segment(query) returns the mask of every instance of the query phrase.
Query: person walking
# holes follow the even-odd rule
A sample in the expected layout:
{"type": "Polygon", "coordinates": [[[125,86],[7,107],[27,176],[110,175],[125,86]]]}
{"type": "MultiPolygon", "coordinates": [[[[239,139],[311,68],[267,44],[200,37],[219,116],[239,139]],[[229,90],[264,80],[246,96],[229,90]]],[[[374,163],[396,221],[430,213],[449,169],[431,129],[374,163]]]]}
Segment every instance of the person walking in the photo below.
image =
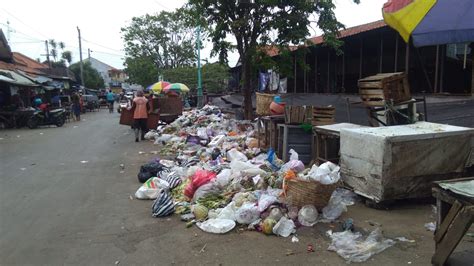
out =
{"type": "Polygon", "coordinates": [[[115,94],[111,91],[113,90],[109,90],[109,91],[106,96],[107,101],[109,105],[109,113],[113,113],[114,102],[115,100],[115,94]]]}
{"type": "Polygon", "coordinates": [[[135,142],[139,142],[139,135],[141,132],[141,139],[142,141],[147,130],[147,125],[148,113],[150,108],[148,100],[144,95],[143,91],[139,90],[141,91],[137,91],[136,96],[133,100],[132,105],[133,116],[134,120],[135,142]]]}
{"type": "Polygon", "coordinates": [[[72,108],[74,115],[75,121],[81,121],[80,117],[81,111],[80,101],[80,97],[77,93],[73,93],[72,97],[71,95],[72,108]]]}

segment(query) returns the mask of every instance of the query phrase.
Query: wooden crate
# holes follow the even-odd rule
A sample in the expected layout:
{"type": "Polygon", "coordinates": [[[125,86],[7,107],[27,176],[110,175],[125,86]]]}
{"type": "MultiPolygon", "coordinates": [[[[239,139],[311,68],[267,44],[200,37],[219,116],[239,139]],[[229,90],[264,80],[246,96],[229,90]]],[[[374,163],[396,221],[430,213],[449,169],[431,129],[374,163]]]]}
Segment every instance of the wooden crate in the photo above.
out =
{"type": "Polygon", "coordinates": [[[370,107],[383,106],[388,99],[394,103],[398,103],[410,100],[411,96],[408,82],[406,76],[403,72],[398,72],[396,73],[380,73],[376,75],[363,78],[358,81],[359,93],[362,100],[365,105],[370,107]]]}
{"type": "Polygon", "coordinates": [[[301,124],[307,122],[308,120],[311,121],[312,115],[312,107],[310,106],[285,106],[285,112],[284,116],[285,120],[285,124],[301,124]]]}
{"type": "Polygon", "coordinates": [[[301,161],[306,164],[310,163],[311,159],[311,153],[312,133],[304,130],[298,125],[294,125],[278,124],[278,140],[277,155],[285,162],[289,160],[289,153],[290,149],[294,149],[298,154],[301,161]]]}
{"type": "Polygon", "coordinates": [[[335,123],[335,108],[331,106],[322,107],[320,106],[316,106],[312,108],[313,113],[312,120],[312,124],[313,126],[317,126],[333,124],[335,123]]]}

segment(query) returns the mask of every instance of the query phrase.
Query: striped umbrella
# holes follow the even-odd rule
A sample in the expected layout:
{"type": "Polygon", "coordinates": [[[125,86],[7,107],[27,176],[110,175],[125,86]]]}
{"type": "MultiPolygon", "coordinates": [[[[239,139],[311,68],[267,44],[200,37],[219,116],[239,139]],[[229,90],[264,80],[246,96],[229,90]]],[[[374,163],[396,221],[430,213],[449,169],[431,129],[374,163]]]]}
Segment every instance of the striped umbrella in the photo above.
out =
{"type": "Polygon", "coordinates": [[[163,91],[166,93],[172,91],[177,92],[186,93],[190,91],[188,87],[185,85],[181,83],[172,83],[164,88],[163,91]]]}
{"type": "Polygon", "coordinates": [[[407,43],[411,37],[414,46],[419,47],[424,46],[448,44],[449,43],[457,43],[470,42],[474,41],[474,0],[390,0],[384,4],[382,12],[383,12],[384,21],[391,27],[398,31],[402,37],[407,43]]]}

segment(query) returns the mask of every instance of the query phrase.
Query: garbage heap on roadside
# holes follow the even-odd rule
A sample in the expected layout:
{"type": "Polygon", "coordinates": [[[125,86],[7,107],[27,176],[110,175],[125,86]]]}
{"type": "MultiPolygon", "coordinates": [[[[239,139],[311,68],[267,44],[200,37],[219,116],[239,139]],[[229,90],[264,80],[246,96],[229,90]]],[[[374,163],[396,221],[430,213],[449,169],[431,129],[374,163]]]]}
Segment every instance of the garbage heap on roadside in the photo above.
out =
{"type": "MultiPolygon", "coordinates": [[[[338,187],[340,183],[339,167],[330,162],[308,168],[298,159],[298,154],[291,149],[289,162],[284,162],[278,158],[273,150],[263,151],[259,148],[254,123],[231,119],[216,107],[208,105],[199,110],[195,109],[187,112],[170,124],[148,133],[146,138],[155,140],[155,144],[162,145],[160,156],[167,159],[157,158],[141,167],[138,178],[144,184],[136,191],[135,198],[154,200],[151,213],[155,217],[164,217],[174,214],[179,215],[188,227],[195,225],[205,232],[220,234],[229,232],[238,224],[264,234],[287,237],[295,233],[299,226],[312,226],[319,222],[330,222],[336,220],[346,210],[346,206],[354,204],[355,196],[352,192],[338,187]]],[[[331,232],[332,249],[338,252],[338,243],[347,238],[355,245],[359,241],[359,249],[351,247],[353,253],[340,255],[350,261],[362,261],[394,244],[382,238],[379,231],[372,233],[378,235],[370,238],[372,242],[369,248],[359,234],[351,232],[351,228],[343,235],[331,232]]]]}

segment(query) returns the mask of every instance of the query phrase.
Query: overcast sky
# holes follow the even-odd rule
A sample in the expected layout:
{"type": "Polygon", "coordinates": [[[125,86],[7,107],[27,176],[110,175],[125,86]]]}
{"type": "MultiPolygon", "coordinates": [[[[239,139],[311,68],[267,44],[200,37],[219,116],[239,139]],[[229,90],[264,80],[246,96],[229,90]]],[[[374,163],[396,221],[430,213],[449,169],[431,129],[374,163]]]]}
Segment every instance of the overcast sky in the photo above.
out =
{"type": "MultiPolygon", "coordinates": [[[[123,44],[120,32],[120,28],[129,24],[133,16],[140,16],[149,13],[155,13],[165,10],[170,11],[183,5],[186,0],[137,0],[133,1],[127,0],[86,0],[73,2],[61,0],[3,0],[0,9],[0,26],[9,40],[13,51],[21,52],[34,59],[38,58],[45,60],[45,49],[44,40],[53,39],[66,43],[66,49],[73,52],[73,62],[77,62],[79,58],[79,51],[77,27],[81,28],[83,57],[87,57],[87,48],[92,50],[91,56],[117,68],[123,68],[123,44]],[[8,31],[7,21],[10,26],[10,31],[8,31]]],[[[381,8],[385,0],[361,0],[361,4],[357,5],[351,0],[335,0],[337,8],[336,13],[337,18],[348,27],[382,19],[381,8]]],[[[202,57],[207,58],[212,45],[207,43],[202,52],[202,57]]],[[[239,57],[232,53],[229,57],[229,65],[234,66],[239,57]]],[[[316,31],[311,34],[316,35],[316,31]]]]}

